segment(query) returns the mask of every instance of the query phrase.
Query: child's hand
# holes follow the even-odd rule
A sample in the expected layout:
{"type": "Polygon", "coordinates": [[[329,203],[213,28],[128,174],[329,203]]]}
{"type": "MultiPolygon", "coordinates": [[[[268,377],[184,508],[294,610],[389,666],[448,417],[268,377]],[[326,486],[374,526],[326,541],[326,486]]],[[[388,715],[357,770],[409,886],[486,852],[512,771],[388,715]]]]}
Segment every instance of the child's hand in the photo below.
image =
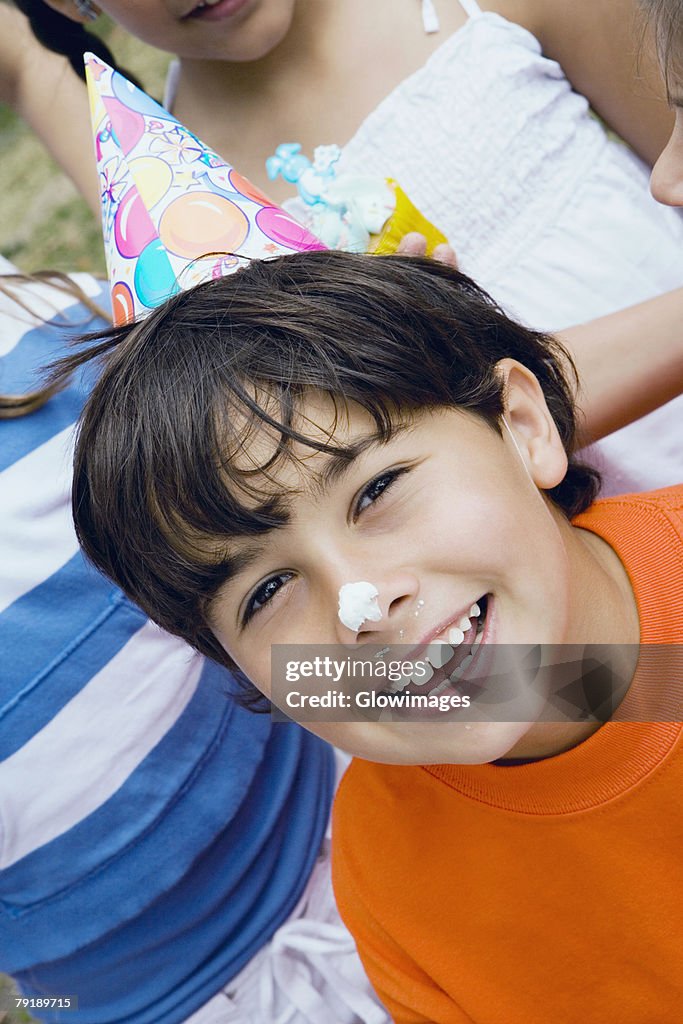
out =
{"type": "MultiPolygon", "coordinates": [[[[424,236],[417,232],[410,232],[402,238],[396,251],[398,254],[416,256],[424,256],[426,253],[426,240],[424,236]]],[[[454,249],[448,244],[440,244],[434,248],[433,254],[433,258],[438,261],[457,269],[458,268],[457,259],[454,249]]]]}

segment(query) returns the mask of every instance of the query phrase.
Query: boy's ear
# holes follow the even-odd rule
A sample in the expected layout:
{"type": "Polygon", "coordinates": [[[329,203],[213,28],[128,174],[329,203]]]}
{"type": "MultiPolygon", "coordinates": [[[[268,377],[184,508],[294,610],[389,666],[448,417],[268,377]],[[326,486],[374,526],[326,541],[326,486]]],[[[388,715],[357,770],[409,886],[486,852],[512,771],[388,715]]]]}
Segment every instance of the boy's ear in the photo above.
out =
{"type": "Polygon", "coordinates": [[[557,428],[548,408],[543,391],[535,375],[522,364],[513,359],[507,358],[497,362],[496,371],[503,379],[504,391],[504,416],[524,465],[536,486],[544,490],[553,488],[561,482],[567,471],[568,459],[557,428]]]}
{"type": "Polygon", "coordinates": [[[74,0],[43,0],[46,4],[59,14],[64,16],[77,23],[85,24],[93,20],[93,16],[101,13],[95,4],[83,3],[79,3],[74,0]]]}

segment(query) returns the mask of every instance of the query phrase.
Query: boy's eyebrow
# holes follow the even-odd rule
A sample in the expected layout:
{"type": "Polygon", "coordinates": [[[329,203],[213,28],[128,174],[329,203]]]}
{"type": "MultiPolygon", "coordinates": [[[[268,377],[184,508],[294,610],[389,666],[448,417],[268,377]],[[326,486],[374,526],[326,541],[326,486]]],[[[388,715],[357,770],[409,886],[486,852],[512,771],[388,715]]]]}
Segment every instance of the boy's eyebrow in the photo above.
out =
{"type": "MultiPolygon", "coordinates": [[[[383,446],[397,435],[411,428],[411,424],[407,422],[393,426],[390,436],[384,437],[378,433],[369,435],[348,446],[338,453],[329,455],[326,465],[315,477],[315,490],[324,493],[332,484],[344,476],[360,456],[372,448],[383,446]]],[[[216,565],[225,572],[221,587],[228,586],[260,557],[264,549],[264,543],[251,542],[236,552],[226,553],[216,565]]],[[[280,527],[275,526],[265,531],[262,536],[266,537],[280,527]]],[[[234,539],[241,540],[245,535],[234,534],[234,539]]]]}
{"type": "Polygon", "coordinates": [[[251,543],[238,552],[227,554],[216,564],[217,568],[223,571],[224,577],[220,585],[221,588],[231,584],[238,576],[252,565],[259,557],[263,551],[263,544],[251,543]]]}
{"type": "Polygon", "coordinates": [[[383,446],[399,434],[404,432],[412,426],[409,422],[393,425],[390,436],[383,436],[378,433],[369,435],[354,443],[349,445],[337,454],[330,454],[324,467],[316,476],[316,490],[324,494],[333,483],[338,482],[352,467],[355,461],[369,450],[383,446]]]}

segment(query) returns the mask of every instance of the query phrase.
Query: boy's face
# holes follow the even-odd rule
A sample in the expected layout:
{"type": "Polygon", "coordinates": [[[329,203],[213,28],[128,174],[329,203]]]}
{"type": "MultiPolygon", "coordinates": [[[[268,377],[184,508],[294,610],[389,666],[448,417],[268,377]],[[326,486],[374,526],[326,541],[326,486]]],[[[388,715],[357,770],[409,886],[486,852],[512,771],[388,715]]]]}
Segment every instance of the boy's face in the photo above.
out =
{"type": "MultiPolygon", "coordinates": [[[[483,644],[552,644],[591,641],[589,608],[577,601],[571,581],[577,531],[545,501],[538,489],[555,486],[564,476],[567,458],[534,376],[507,359],[508,383],[505,414],[519,449],[505,429],[502,437],[475,415],[451,409],[422,413],[385,443],[370,443],[346,468],[331,456],[297,445],[297,460],[277,468],[271,490],[290,496],[291,520],[259,538],[236,538],[229,551],[248,556],[241,570],[220,590],[211,607],[209,621],[220,642],[260,690],[271,697],[271,645],[320,645],[321,656],[332,645],[400,644],[423,652],[427,644],[448,639],[476,603],[482,608],[483,644]],[[339,620],[338,604],[341,585],[362,580],[375,585],[382,619],[364,622],[357,633],[339,620]]],[[[393,763],[484,763],[514,752],[533,727],[531,722],[468,724],[456,721],[411,721],[409,715],[399,722],[321,722],[311,728],[325,739],[360,757],[393,763]]],[[[297,428],[321,441],[354,444],[372,438],[376,428],[369,414],[356,405],[335,427],[332,402],[320,396],[307,402],[297,428]]],[[[261,435],[244,456],[244,468],[267,461],[273,443],[261,435]]]]}

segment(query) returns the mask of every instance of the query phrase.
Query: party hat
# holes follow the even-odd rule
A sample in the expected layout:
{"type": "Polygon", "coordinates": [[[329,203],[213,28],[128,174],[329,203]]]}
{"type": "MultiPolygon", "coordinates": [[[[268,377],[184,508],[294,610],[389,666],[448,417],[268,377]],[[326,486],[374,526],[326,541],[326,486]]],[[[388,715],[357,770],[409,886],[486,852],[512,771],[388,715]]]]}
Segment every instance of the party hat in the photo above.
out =
{"type": "Polygon", "coordinates": [[[114,323],[121,324],[138,319],[179,291],[234,271],[250,259],[271,257],[296,251],[325,249],[325,245],[203,143],[165,109],[96,56],[90,53],[84,55],[101,193],[105,251],[111,288],[114,323]]]}

